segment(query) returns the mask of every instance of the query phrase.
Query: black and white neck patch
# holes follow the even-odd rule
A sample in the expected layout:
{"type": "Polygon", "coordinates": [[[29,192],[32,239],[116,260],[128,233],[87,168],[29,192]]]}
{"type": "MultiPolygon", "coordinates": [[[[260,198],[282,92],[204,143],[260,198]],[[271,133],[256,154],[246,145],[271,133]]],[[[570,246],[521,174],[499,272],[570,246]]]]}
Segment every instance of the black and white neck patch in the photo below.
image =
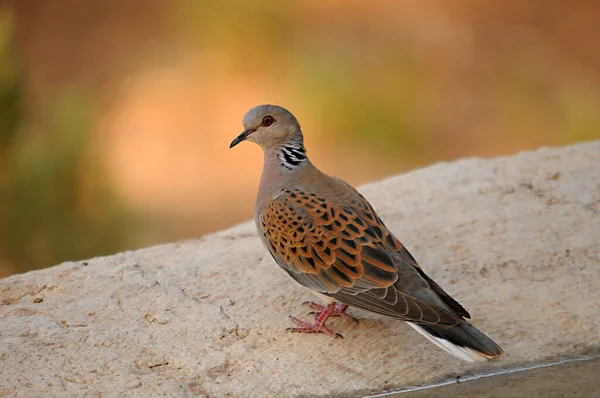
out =
{"type": "Polygon", "coordinates": [[[293,170],[297,168],[301,163],[307,160],[306,151],[304,147],[300,144],[285,144],[282,148],[278,156],[280,160],[283,167],[289,170],[293,170]]]}

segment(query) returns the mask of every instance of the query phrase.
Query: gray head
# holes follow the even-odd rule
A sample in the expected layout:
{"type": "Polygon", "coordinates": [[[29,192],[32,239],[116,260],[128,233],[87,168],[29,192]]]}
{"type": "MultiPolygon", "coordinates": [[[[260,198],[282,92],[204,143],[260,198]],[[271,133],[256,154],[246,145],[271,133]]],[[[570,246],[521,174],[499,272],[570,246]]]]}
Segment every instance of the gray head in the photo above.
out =
{"type": "Polygon", "coordinates": [[[235,138],[231,143],[230,148],[246,140],[254,142],[261,146],[264,150],[268,150],[272,148],[279,148],[285,145],[289,144],[303,149],[303,138],[300,126],[297,120],[289,111],[282,107],[274,105],[259,105],[249,110],[243,118],[244,131],[235,138]]]}

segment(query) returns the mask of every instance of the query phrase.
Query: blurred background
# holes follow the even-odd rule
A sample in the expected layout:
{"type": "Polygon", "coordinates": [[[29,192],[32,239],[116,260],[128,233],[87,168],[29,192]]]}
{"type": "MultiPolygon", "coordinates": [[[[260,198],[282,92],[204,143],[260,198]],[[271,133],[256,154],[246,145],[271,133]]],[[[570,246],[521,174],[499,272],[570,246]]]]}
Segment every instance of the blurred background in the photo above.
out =
{"type": "Polygon", "coordinates": [[[280,104],[291,110],[302,123],[311,159],[324,171],[358,184],[436,162],[467,156],[491,156],[600,138],[600,2],[579,0],[495,1],[488,0],[338,1],[307,1],[81,0],[0,0],[0,276],[158,243],[199,236],[251,218],[262,161],[260,148],[247,143],[230,152],[227,145],[242,130],[241,120],[247,109],[262,103],[280,104]]]}

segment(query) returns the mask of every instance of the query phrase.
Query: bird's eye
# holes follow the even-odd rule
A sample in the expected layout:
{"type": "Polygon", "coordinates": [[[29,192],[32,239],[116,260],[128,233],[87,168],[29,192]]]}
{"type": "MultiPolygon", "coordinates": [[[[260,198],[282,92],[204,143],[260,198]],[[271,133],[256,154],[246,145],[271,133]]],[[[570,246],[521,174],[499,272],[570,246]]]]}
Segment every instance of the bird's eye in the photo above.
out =
{"type": "Polygon", "coordinates": [[[271,125],[276,120],[271,116],[265,116],[262,120],[262,125],[267,127],[271,125]]]}

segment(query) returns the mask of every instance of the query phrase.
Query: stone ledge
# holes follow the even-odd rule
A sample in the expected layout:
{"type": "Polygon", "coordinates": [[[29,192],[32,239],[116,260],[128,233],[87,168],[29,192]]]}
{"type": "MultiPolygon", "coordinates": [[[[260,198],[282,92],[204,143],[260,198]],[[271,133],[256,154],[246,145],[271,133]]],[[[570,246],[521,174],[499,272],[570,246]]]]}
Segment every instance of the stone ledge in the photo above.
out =
{"type": "Polygon", "coordinates": [[[0,280],[0,395],[11,396],[227,396],[355,396],[429,383],[462,375],[561,358],[600,353],[600,288],[600,140],[558,149],[544,149],[496,159],[469,159],[439,164],[368,185],[361,188],[389,227],[407,246],[426,271],[473,314],[473,322],[507,351],[501,360],[482,364],[467,364],[439,350],[402,322],[353,310],[362,320],[359,326],[337,318],[329,323],[346,338],[334,340],[324,335],[298,335],[286,333],[287,314],[303,315],[308,311],[299,304],[313,296],[281,272],[261,245],[251,222],[196,240],[148,248],[82,262],[69,262],[50,268],[0,280]]]}

